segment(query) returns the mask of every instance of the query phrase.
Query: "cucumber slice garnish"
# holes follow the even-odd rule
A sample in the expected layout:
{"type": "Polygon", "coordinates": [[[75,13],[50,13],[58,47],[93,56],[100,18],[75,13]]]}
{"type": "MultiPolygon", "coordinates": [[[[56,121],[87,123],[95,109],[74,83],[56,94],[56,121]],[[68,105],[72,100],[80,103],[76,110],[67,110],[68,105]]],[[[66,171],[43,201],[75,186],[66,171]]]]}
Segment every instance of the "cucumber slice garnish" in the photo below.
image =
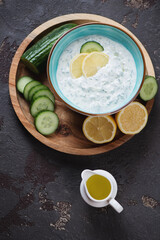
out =
{"type": "Polygon", "coordinates": [[[35,93],[34,94],[32,98],[32,102],[33,101],[40,96],[46,96],[51,99],[53,103],[55,103],[55,99],[53,93],[48,89],[43,89],[45,90],[40,90],[35,93]]]}
{"type": "Polygon", "coordinates": [[[55,112],[47,111],[43,111],[41,112],[36,116],[35,121],[35,126],[38,131],[42,134],[45,135],[49,135],[53,133],[58,127],[59,120],[57,114],[53,113],[55,112]]]}
{"type": "Polygon", "coordinates": [[[34,94],[35,93],[40,90],[43,89],[48,89],[48,87],[44,85],[40,84],[42,85],[37,85],[31,88],[28,94],[28,100],[31,101],[32,97],[34,94]]]}
{"type": "Polygon", "coordinates": [[[29,90],[30,92],[31,88],[34,88],[32,87],[42,84],[38,81],[31,81],[33,82],[29,82],[25,87],[23,93],[25,99],[28,100],[29,90]]]}
{"type": "Polygon", "coordinates": [[[47,97],[45,96],[41,96],[37,98],[31,103],[30,109],[31,115],[34,117],[40,112],[44,110],[47,110],[54,111],[54,106],[53,102],[47,97]]]}
{"type": "Polygon", "coordinates": [[[99,52],[105,51],[104,50],[104,48],[100,45],[101,44],[95,41],[89,41],[85,43],[81,46],[80,53],[87,53],[96,52],[94,51],[99,52]]]}
{"type": "Polygon", "coordinates": [[[152,100],[150,99],[154,98],[158,90],[158,84],[156,79],[152,76],[147,76],[144,81],[143,85],[140,91],[140,98],[145,101],[152,100]]]}
{"type": "Polygon", "coordinates": [[[34,80],[32,78],[27,76],[24,76],[20,78],[19,79],[17,82],[17,88],[19,92],[23,93],[25,86],[30,82],[34,80]]]}

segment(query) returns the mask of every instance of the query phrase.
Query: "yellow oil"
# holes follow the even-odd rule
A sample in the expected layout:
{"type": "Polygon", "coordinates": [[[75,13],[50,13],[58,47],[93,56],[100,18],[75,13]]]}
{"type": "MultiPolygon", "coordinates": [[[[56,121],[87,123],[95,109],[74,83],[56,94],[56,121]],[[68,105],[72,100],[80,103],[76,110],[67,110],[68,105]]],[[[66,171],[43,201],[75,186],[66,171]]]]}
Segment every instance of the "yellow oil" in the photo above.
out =
{"type": "Polygon", "coordinates": [[[86,185],[89,193],[92,197],[93,198],[97,200],[102,200],[104,199],[110,194],[111,190],[111,185],[108,179],[103,176],[95,174],[96,175],[93,175],[87,180],[86,185]]]}

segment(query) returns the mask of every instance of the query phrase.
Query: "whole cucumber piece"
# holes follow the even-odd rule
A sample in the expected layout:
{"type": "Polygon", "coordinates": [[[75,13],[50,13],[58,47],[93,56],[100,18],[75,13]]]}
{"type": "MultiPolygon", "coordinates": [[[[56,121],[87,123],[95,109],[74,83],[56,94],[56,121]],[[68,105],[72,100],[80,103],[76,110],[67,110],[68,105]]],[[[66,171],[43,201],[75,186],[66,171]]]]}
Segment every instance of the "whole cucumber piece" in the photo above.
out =
{"type": "Polygon", "coordinates": [[[24,53],[21,58],[22,62],[33,72],[38,74],[46,69],[46,65],[48,56],[50,51],[52,47],[59,38],[65,33],[69,30],[76,26],[76,24],[72,23],[68,23],[56,28],[42,38],[33,45],[25,52],[24,53]]]}

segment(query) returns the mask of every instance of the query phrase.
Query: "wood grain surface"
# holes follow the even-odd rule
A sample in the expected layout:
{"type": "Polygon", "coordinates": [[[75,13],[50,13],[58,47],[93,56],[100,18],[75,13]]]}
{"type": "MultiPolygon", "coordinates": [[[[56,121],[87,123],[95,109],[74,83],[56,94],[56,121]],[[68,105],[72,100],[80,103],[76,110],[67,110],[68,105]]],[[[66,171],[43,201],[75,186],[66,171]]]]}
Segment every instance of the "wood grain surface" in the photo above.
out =
{"type": "MultiPolygon", "coordinates": [[[[20,58],[27,47],[31,45],[44,35],[54,28],[58,26],[67,22],[74,22],[80,24],[91,22],[98,22],[110,24],[121,28],[131,35],[134,40],[138,43],[144,55],[146,66],[146,74],[148,75],[155,76],[153,65],[149,56],[146,50],[142,44],[130,31],[120,24],[110,19],[101,16],[90,14],[70,14],[68,15],[64,15],[50,20],[41,25],[31,32],[24,40],[21,44],[16,52],[11,65],[9,77],[9,90],[12,104],[15,111],[19,119],[25,128],[37,139],[44,144],[56,150],[67,153],[71,154],[82,155],[92,155],[107,152],[118,147],[126,142],[134,136],[132,135],[124,135],[118,130],[115,138],[112,142],[105,144],[101,145],[97,145],[87,140],[84,136],[82,132],[82,124],[86,116],[74,112],[64,105],[64,104],[56,95],[55,108],[55,112],[58,114],[60,121],[59,127],[55,133],[49,136],[44,136],[37,132],[34,126],[33,119],[29,112],[29,104],[25,101],[23,97],[16,89],[16,83],[18,78],[25,75],[31,76],[49,87],[50,87],[47,78],[46,73],[37,76],[32,73],[20,62],[20,58]]],[[[154,102],[154,98],[146,103],[146,107],[149,114],[154,102]]]]}

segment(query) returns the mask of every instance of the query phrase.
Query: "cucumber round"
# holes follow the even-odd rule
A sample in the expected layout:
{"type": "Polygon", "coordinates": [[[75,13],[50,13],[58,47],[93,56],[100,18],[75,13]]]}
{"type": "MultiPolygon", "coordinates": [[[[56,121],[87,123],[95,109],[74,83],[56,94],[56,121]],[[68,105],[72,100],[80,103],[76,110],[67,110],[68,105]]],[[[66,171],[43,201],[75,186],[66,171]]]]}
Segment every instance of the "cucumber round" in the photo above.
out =
{"type": "Polygon", "coordinates": [[[81,46],[80,53],[87,53],[96,52],[94,51],[99,52],[105,51],[104,50],[104,49],[101,45],[101,44],[95,41],[89,41],[85,43],[81,46]]]}
{"type": "Polygon", "coordinates": [[[31,88],[28,94],[28,100],[31,101],[32,97],[34,94],[35,93],[40,90],[43,89],[48,89],[48,87],[42,84],[41,85],[37,85],[31,88]]]}
{"type": "Polygon", "coordinates": [[[145,101],[148,101],[155,97],[156,94],[158,90],[158,85],[157,81],[154,77],[150,76],[147,76],[144,81],[143,85],[140,91],[140,98],[145,101]]]}
{"type": "Polygon", "coordinates": [[[43,89],[41,90],[40,90],[34,93],[33,98],[32,96],[32,101],[33,101],[40,96],[46,96],[51,99],[53,103],[55,103],[55,99],[53,93],[48,89],[43,89]]]}
{"type": "Polygon", "coordinates": [[[31,81],[33,82],[29,82],[25,87],[23,93],[25,99],[28,100],[29,90],[30,92],[31,88],[34,88],[32,87],[42,84],[38,81],[31,81]]]}
{"type": "Polygon", "coordinates": [[[32,78],[27,76],[22,76],[24,77],[19,78],[17,82],[17,88],[19,92],[23,93],[25,86],[30,82],[34,80],[32,78]]]}
{"type": "Polygon", "coordinates": [[[45,135],[49,135],[53,133],[58,127],[59,120],[57,114],[53,113],[55,112],[47,111],[43,111],[41,112],[36,116],[35,121],[35,126],[38,131],[42,134],[45,135]]]}
{"type": "Polygon", "coordinates": [[[31,103],[30,110],[31,115],[34,117],[40,112],[44,110],[47,110],[54,111],[54,106],[53,102],[47,97],[45,96],[41,96],[37,98],[31,103]]]}

